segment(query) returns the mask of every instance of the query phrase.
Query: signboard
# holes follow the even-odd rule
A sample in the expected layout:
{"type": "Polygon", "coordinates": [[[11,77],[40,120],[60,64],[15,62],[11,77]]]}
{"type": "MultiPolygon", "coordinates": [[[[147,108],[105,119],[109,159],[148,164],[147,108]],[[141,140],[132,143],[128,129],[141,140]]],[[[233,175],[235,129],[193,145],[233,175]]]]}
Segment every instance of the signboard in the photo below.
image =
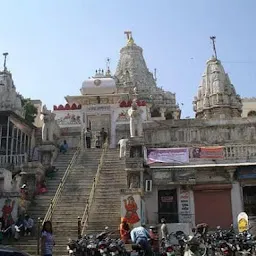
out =
{"type": "Polygon", "coordinates": [[[109,105],[100,105],[98,106],[91,106],[86,109],[86,112],[100,112],[109,111],[111,110],[111,106],[109,105]]]}
{"type": "Polygon", "coordinates": [[[147,149],[147,164],[160,163],[172,163],[179,164],[188,163],[189,161],[189,149],[187,148],[151,148],[147,149]]]}
{"type": "Polygon", "coordinates": [[[237,218],[238,226],[238,230],[240,233],[244,231],[247,231],[249,228],[249,221],[248,216],[245,212],[241,212],[238,216],[237,218]]]}
{"type": "Polygon", "coordinates": [[[191,212],[190,199],[190,195],[189,191],[183,190],[181,190],[180,193],[180,203],[179,218],[179,222],[182,223],[190,223],[191,221],[191,212]]]}
{"type": "Polygon", "coordinates": [[[218,146],[216,147],[199,147],[193,148],[192,155],[193,158],[201,158],[216,159],[220,159],[224,158],[224,148],[222,146],[218,146]]]}
{"type": "Polygon", "coordinates": [[[238,167],[237,175],[238,179],[242,180],[247,179],[256,179],[256,167],[254,166],[244,166],[242,167],[238,167]]]}

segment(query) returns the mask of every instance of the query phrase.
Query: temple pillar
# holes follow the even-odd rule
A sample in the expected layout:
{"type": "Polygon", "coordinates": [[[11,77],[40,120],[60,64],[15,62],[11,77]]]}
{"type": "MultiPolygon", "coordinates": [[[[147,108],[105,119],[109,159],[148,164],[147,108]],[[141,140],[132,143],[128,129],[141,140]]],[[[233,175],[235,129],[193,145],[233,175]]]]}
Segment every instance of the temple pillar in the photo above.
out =
{"type": "Polygon", "coordinates": [[[144,190],[144,169],[140,170],[140,188],[143,192],[144,190]]]}
{"type": "Polygon", "coordinates": [[[11,157],[12,157],[14,149],[14,139],[15,133],[14,135],[15,131],[15,127],[16,126],[12,125],[11,140],[11,152],[10,153],[11,157]]]}
{"type": "Polygon", "coordinates": [[[2,147],[2,124],[0,127],[0,150],[2,147]]]}
{"type": "Polygon", "coordinates": [[[6,147],[6,157],[8,155],[9,145],[9,133],[10,121],[10,117],[8,117],[7,126],[7,132],[6,147]]]}
{"type": "Polygon", "coordinates": [[[19,138],[19,130],[17,127],[16,131],[17,129],[16,134],[16,142],[15,149],[15,153],[18,154],[18,150],[19,138]]]}

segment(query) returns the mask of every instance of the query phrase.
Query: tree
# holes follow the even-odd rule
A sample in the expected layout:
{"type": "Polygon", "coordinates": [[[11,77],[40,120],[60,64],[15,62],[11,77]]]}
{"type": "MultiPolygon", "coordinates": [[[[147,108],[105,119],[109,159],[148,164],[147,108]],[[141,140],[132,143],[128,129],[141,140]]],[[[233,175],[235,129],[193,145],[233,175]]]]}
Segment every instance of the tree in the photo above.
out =
{"type": "Polygon", "coordinates": [[[33,124],[38,112],[37,108],[35,107],[30,98],[25,98],[21,96],[21,103],[25,113],[25,121],[26,119],[29,123],[33,124]]]}

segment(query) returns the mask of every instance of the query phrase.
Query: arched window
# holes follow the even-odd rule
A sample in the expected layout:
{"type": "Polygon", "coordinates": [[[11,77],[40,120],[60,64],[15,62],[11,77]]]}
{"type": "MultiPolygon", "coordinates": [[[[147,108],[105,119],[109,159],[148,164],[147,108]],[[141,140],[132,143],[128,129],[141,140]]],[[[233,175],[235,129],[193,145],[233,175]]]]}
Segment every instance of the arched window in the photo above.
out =
{"type": "Polygon", "coordinates": [[[256,111],[249,111],[247,115],[249,117],[256,117],[256,111]]]}
{"type": "Polygon", "coordinates": [[[161,117],[160,109],[158,108],[155,108],[151,109],[151,117],[161,117]]]}
{"type": "Polygon", "coordinates": [[[166,112],[165,115],[166,120],[169,120],[173,119],[173,116],[171,112],[166,112]]]}

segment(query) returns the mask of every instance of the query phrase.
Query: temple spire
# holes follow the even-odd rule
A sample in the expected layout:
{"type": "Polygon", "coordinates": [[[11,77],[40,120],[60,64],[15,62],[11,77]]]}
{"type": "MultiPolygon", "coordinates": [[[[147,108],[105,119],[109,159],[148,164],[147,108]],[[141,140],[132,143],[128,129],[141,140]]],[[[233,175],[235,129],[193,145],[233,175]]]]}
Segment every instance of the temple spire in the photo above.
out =
{"type": "Polygon", "coordinates": [[[216,58],[217,59],[216,42],[216,36],[211,36],[210,38],[212,42],[213,50],[215,59],[216,58]]]}
{"type": "Polygon", "coordinates": [[[6,52],[7,53],[3,53],[4,59],[4,71],[7,71],[6,61],[7,59],[8,53],[6,52]]]}

